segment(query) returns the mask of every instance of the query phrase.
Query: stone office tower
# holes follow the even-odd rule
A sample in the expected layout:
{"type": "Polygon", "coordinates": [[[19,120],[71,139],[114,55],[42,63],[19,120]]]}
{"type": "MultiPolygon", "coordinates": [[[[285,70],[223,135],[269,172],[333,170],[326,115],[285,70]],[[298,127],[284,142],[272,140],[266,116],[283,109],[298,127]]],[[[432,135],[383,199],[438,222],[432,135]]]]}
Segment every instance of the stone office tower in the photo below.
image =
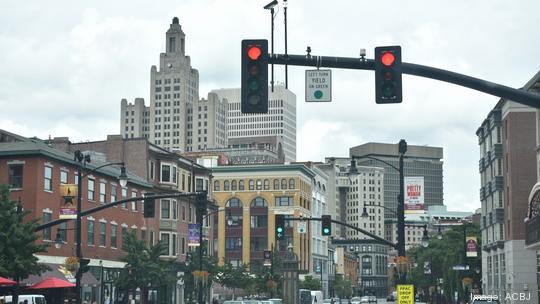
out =
{"type": "Polygon", "coordinates": [[[197,70],[191,67],[190,57],[185,55],[186,38],[177,17],[174,17],[166,34],[165,52],[160,54],[159,68],[152,65],[150,72],[150,107],[145,107],[143,98],[136,98],[134,104],[128,103],[126,99],[122,99],[121,106],[121,133],[124,138],[130,138],[145,137],[155,144],[169,150],[184,152],[202,150],[206,148],[227,147],[226,126],[226,100],[220,99],[214,94],[209,94],[208,99],[199,100],[199,75],[197,70]]]}

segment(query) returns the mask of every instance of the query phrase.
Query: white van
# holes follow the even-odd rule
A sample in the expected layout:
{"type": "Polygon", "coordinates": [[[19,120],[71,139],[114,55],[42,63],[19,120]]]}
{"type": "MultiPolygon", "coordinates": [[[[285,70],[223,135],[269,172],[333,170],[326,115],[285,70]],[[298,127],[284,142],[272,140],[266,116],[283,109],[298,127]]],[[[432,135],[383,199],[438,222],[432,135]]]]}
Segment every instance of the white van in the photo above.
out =
{"type": "Polygon", "coordinates": [[[313,291],[312,289],[311,293],[311,297],[312,301],[311,304],[323,304],[323,295],[321,291],[313,291]]]}
{"type": "MultiPolygon", "coordinates": [[[[41,295],[19,295],[18,298],[19,304],[26,304],[24,301],[26,300],[28,304],[46,304],[45,296],[41,295]]],[[[5,302],[5,304],[13,304],[12,301],[12,296],[0,296],[0,299],[3,299],[5,302]]]]}

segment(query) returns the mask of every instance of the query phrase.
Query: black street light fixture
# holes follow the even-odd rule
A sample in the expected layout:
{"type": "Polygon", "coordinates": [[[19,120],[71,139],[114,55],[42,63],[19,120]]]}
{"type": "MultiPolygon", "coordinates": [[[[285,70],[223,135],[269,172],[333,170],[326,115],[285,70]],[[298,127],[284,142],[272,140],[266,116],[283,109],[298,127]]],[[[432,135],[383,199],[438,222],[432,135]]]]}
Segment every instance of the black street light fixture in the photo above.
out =
{"type": "MultiPolygon", "coordinates": [[[[81,231],[82,185],[82,179],[92,173],[96,172],[97,170],[107,166],[120,165],[121,167],[121,172],[119,176],[119,182],[121,187],[125,187],[128,180],[124,162],[108,163],[94,168],[83,175],[82,173],[83,169],[86,169],[86,165],[92,161],[89,154],[84,154],[79,150],[74,151],[74,159],[77,165],[77,175],[78,179],[77,188],[77,204],[76,227],[75,232],[76,250],[76,254],[79,264],[83,257],[81,250],[81,231]]],[[[82,304],[82,294],[81,286],[82,272],[78,270],[76,273],[76,304],[82,304]]]]}
{"type": "MultiPolygon", "coordinates": [[[[407,151],[407,142],[403,139],[401,139],[398,144],[399,162],[399,166],[398,168],[391,164],[387,162],[377,158],[369,156],[352,156],[351,164],[349,172],[350,175],[354,175],[358,174],[358,170],[356,166],[356,162],[355,159],[366,158],[375,160],[385,164],[399,172],[399,184],[400,188],[398,198],[397,214],[398,228],[398,242],[397,246],[398,252],[398,256],[405,256],[405,233],[404,210],[404,174],[403,161],[404,155],[407,151]]],[[[362,215],[364,217],[364,211],[362,215]]]]}

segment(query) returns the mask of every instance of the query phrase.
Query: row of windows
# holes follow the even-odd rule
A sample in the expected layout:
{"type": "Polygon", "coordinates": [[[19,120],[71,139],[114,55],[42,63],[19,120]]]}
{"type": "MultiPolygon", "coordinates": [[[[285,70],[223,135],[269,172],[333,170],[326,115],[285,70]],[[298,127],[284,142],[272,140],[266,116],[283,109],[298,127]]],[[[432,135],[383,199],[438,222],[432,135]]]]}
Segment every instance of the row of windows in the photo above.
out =
{"type": "MultiPolygon", "coordinates": [[[[245,190],[244,184],[244,180],[240,180],[238,181],[234,180],[230,181],[228,180],[224,180],[223,183],[220,180],[214,180],[214,191],[221,191],[221,185],[223,185],[223,191],[241,191],[245,190]]],[[[273,179],[273,190],[295,189],[295,182],[294,178],[290,178],[287,183],[287,179],[273,179]]],[[[270,190],[270,179],[264,179],[264,181],[260,179],[255,180],[251,178],[248,182],[248,190],[263,190],[263,184],[264,186],[264,190],[270,190]]]]}
{"type": "MultiPolygon", "coordinates": [[[[128,196],[128,188],[123,188],[114,183],[110,183],[103,181],[99,181],[98,193],[96,196],[96,182],[94,177],[88,175],[87,182],[87,193],[86,197],[90,203],[98,201],[101,204],[117,201],[118,188],[121,188],[121,199],[126,199],[128,196]],[[109,194],[109,201],[107,201],[107,191],[109,194]],[[106,190],[109,186],[109,191],[106,190]]],[[[23,180],[24,164],[8,164],[8,181],[12,189],[19,189],[23,188],[23,180]]],[[[44,191],[50,192],[54,191],[52,186],[54,180],[53,171],[53,165],[44,165],[44,191]]],[[[62,169],[60,169],[59,182],[62,184],[68,184],[69,171],[62,169]]],[[[137,213],[138,209],[137,202],[131,202],[131,210],[137,213]]],[[[131,189],[131,197],[138,197],[138,193],[136,189],[131,189]]],[[[78,184],[78,176],[74,174],[74,184],[78,184]]],[[[127,210],[127,203],[122,203],[122,208],[127,210]]],[[[141,203],[141,210],[142,208],[142,201],[141,203]]]]}

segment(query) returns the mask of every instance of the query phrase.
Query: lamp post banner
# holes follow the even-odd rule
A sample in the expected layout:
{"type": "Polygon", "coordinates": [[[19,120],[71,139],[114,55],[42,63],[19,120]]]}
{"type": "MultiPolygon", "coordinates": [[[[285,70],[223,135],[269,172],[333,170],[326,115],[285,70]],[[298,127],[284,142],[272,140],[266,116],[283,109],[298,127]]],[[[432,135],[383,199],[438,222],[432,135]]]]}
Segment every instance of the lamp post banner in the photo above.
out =
{"type": "Polygon", "coordinates": [[[404,204],[405,210],[424,210],[424,177],[404,177],[404,185],[405,189],[404,204]]]}
{"type": "Polygon", "coordinates": [[[199,232],[200,234],[199,224],[188,224],[188,246],[198,246],[200,245],[199,240],[199,232]]]}
{"type": "Polygon", "coordinates": [[[477,257],[478,246],[476,237],[466,237],[466,256],[469,257],[477,257]]]}

